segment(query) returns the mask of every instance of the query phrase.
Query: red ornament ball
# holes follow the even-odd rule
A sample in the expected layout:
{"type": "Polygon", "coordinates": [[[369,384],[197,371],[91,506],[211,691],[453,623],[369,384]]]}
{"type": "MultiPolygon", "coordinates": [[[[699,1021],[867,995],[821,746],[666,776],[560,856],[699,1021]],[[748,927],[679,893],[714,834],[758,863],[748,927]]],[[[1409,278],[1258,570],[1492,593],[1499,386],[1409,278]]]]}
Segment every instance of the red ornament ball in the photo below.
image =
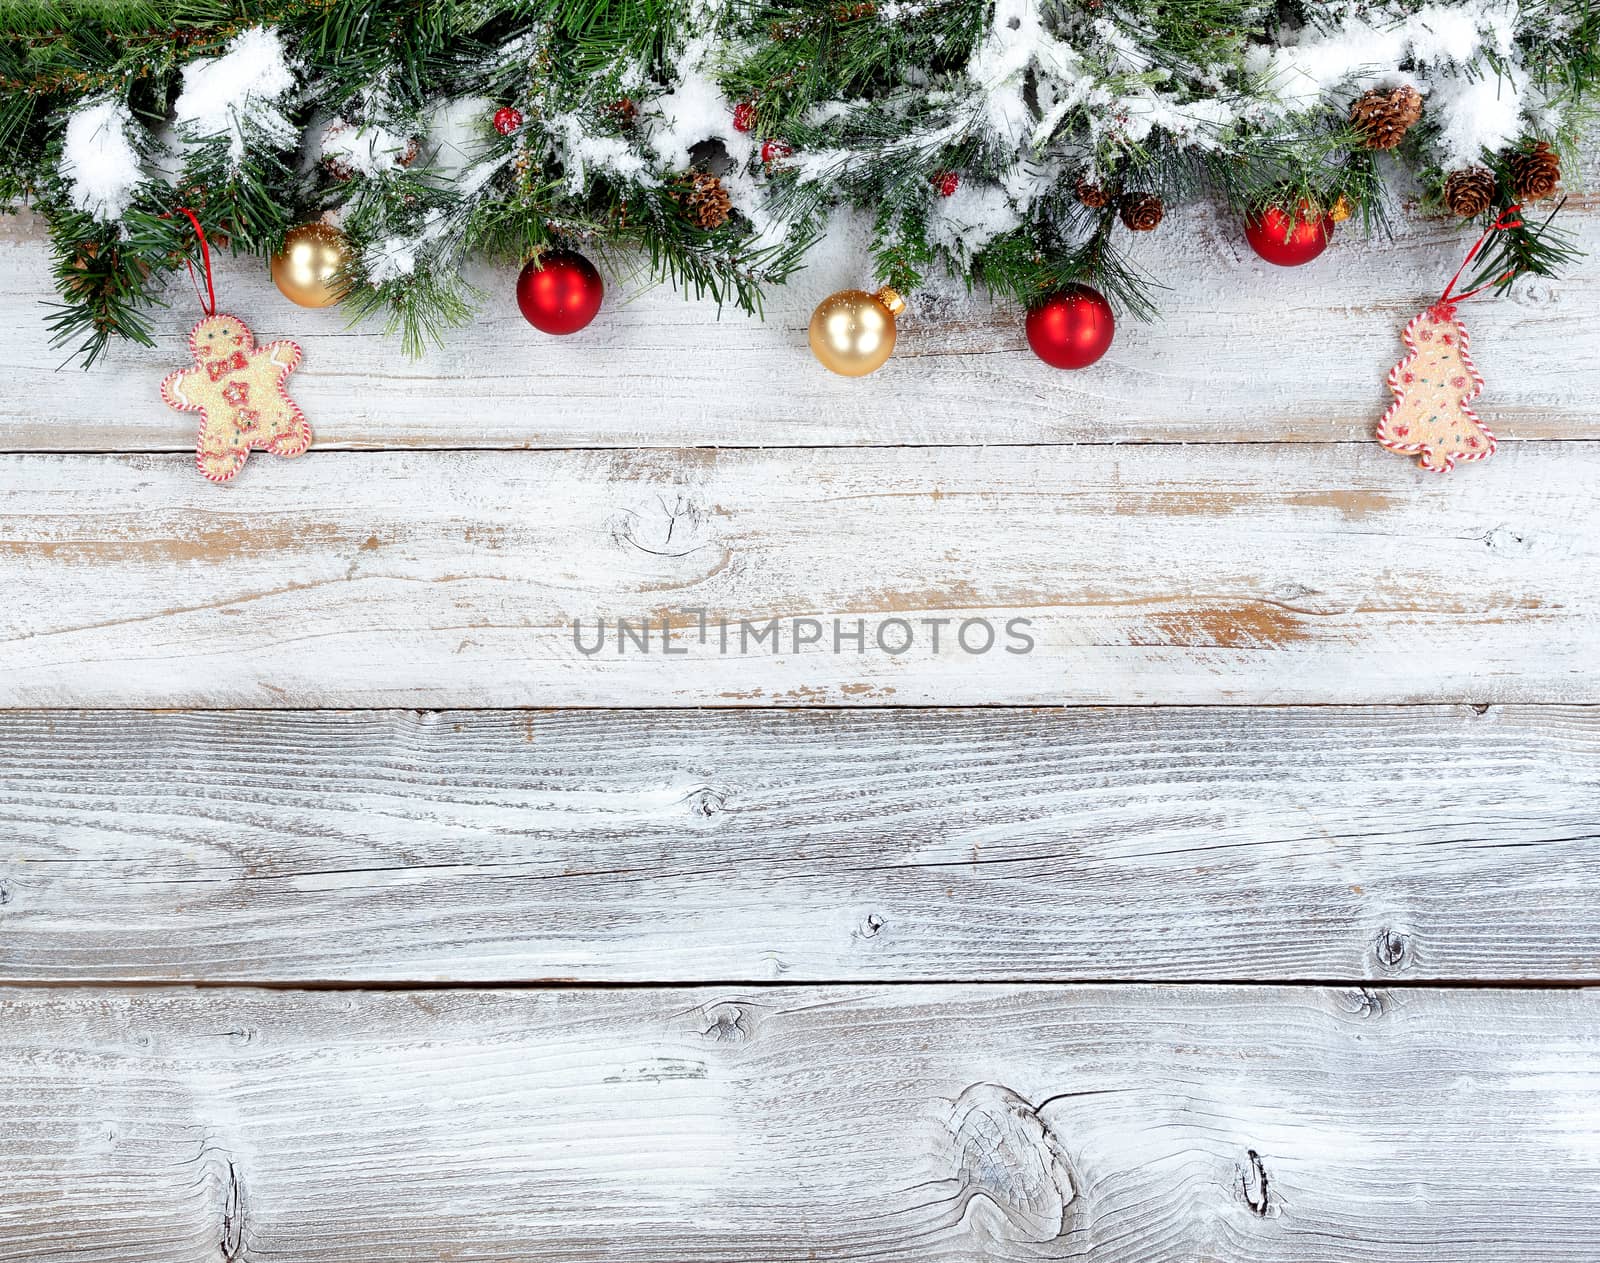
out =
{"type": "Polygon", "coordinates": [[[525,320],[546,334],[567,335],[581,330],[591,322],[601,307],[604,286],[600,275],[592,263],[582,255],[572,251],[547,251],[543,256],[529,262],[519,276],[516,289],[518,304],[525,320]]]}
{"type": "Polygon", "coordinates": [[[513,107],[505,106],[498,109],[493,116],[493,124],[497,132],[503,136],[508,136],[518,129],[523,123],[523,114],[513,107]]]}
{"type": "Polygon", "coordinates": [[[736,104],[733,113],[733,125],[736,130],[742,133],[747,133],[752,130],[755,122],[755,107],[753,102],[746,101],[736,104]]]}
{"type": "Polygon", "coordinates": [[[933,177],[933,182],[939,196],[947,198],[953,195],[959,186],[960,179],[958,173],[953,171],[943,171],[933,177]]]}
{"type": "Polygon", "coordinates": [[[1329,215],[1313,213],[1303,204],[1292,214],[1281,207],[1270,207],[1259,214],[1246,217],[1245,234],[1251,247],[1261,258],[1274,265],[1286,267],[1301,266],[1319,255],[1327,248],[1336,223],[1329,215]]]}
{"type": "Polygon", "coordinates": [[[1077,369],[1087,367],[1102,357],[1112,343],[1115,323],[1113,313],[1105,297],[1088,285],[1072,284],[1058,291],[1027,313],[1025,327],[1028,341],[1035,354],[1047,364],[1060,369],[1077,369]]]}
{"type": "Polygon", "coordinates": [[[794,148],[784,140],[774,138],[770,138],[762,142],[760,150],[760,157],[762,162],[769,165],[792,156],[794,148]]]}

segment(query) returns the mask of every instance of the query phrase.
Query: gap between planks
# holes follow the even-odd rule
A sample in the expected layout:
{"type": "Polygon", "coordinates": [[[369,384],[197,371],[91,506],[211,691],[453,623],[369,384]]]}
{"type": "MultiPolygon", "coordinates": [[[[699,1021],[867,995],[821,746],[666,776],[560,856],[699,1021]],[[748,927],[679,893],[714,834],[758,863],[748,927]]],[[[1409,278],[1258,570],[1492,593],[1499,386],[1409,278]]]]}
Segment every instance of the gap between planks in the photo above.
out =
{"type": "Polygon", "coordinates": [[[1450,699],[1367,702],[1318,701],[1298,702],[1065,702],[1061,703],[1017,702],[954,703],[941,705],[864,703],[835,703],[769,707],[735,703],[642,704],[625,706],[604,703],[537,706],[521,705],[453,705],[409,706],[387,704],[294,705],[263,707],[245,704],[148,706],[40,705],[0,705],[0,716],[39,714],[110,716],[114,715],[255,714],[283,715],[406,713],[422,717],[448,713],[472,715],[550,715],[619,712],[648,714],[736,713],[771,712],[792,715],[896,711],[956,715],[991,712],[1048,713],[1197,711],[1250,711],[1254,712],[1427,710],[1460,706],[1482,716],[1502,707],[1592,710],[1600,703],[1536,698],[1511,702],[1482,703],[1450,699]]]}
{"type": "MultiPolygon", "coordinates": [[[[606,445],[575,443],[531,443],[488,446],[460,443],[448,445],[387,442],[366,444],[315,443],[302,457],[336,453],[345,457],[375,457],[398,452],[456,455],[475,453],[557,453],[614,455],[623,452],[647,456],[670,456],[674,454],[758,451],[775,455],[813,456],[830,451],[852,451],[862,445],[779,443],[697,443],[606,445]]],[[[1234,439],[1182,438],[1091,438],[1048,441],[943,441],[882,443],[869,445],[872,452],[964,450],[1036,450],[1050,452],[1078,449],[1115,448],[1182,448],[1188,450],[1293,447],[1306,453],[1317,449],[1366,448],[1377,443],[1373,436],[1298,441],[1278,434],[1234,439]]],[[[188,457],[193,451],[193,443],[160,447],[85,447],[68,450],[21,446],[0,446],[0,455],[63,459],[83,457],[188,457]]],[[[1526,444],[1589,445],[1600,441],[1600,434],[1577,434],[1558,438],[1498,438],[1500,451],[1526,444]]],[[[241,479],[248,476],[253,462],[279,459],[263,451],[252,451],[241,479]]],[[[1471,466],[1460,466],[1450,475],[1471,476],[1471,466]]],[[[1404,457],[1406,464],[1415,466],[1415,457],[1404,457]]]]}
{"type": "Polygon", "coordinates": [[[163,980],[142,978],[65,980],[0,977],[0,990],[145,992],[193,991],[299,993],[558,993],[683,991],[686,987],[727,988],[774,992],[799,987],[842,987],[962,989],[1064,987],[1104,990],[1205,988],[1299,990],[1518,992],[1567,992],[1600,989],[1600,976],[1552,979],[1422,976],[1399,979],[1376,979],[1355,975],[1312,978],[1249,976],[1187,977],[1179,975],[1129,978],[1023,977],[924,978],[920,977],[786,977],[781,979],[742,977],[616,981],[470,979],[450,980],[240,980],[218,979],[163,980]]]}

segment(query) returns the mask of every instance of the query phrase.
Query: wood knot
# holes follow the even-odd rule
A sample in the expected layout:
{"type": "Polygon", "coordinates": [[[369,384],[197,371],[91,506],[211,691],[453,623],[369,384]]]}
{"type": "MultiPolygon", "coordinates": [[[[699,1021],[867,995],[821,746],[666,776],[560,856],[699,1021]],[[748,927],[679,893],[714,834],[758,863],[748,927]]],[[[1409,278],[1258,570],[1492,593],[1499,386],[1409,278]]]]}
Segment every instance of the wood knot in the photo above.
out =
{"type": "Polygon", "coordinates": [[[1511,556],[1521,556],[1528,555],[1535,551],[1535,544],[1531,539],[1506,525],[1501,525],[1488,530],[1481,538],[1484,546],[1492,551],[1511,556]]]}
{"type": "Polygon", "coordinates": [[[712,532],[710,515],[701,507],[680,493],[668,492],[654,494],[638,505],[618,511],[607,523],[611,538],[618,546],[658,557],[682,558],[710,545],[712,532]]]}
{"type": "Polygon", "coordinates": [[[1385,994],[1367,987],[1361,987],[1344,993],[1345,1003],[1349,1012],[1353,1015],[1361,1018],[1374,1019],[1382,1017],[1389,1009],[1389,1001],[1385,994]]]}
{"type": "Polygon", "coordinates": [[[754,1018],[748,1006],[737,1002],[721,1002],[707,1007],[701,1011],[709,1023],[702,1031],[703,1037],[717,1043],[743,1044],[754,1038],[754,1018]]]}
{"type": "MultiPolygon", "coordinates": [[[[220,1222],[217,1241],[220,1263],[237,1263],[244,1256],[246,1229],[246,1193],[242,1174],[232,1158],[225,1158],[220,1165],[220,1222]]],[[[221,1156],[218,1151],[208,1147],[201,1156],[221,1156]]]]}
{"type": "Polygon", "coordinates": [[[855,937],[863,939],[870,939],[876,937],[886,925],[886,920],[876,912],[871,912],[864,918],[855,932],[855,937]]]}
{"type": "Polygon", "coordinates": [[[1373,955],[1379,966],[1387,972],[1400,973],[1410,968],[1414,962],[1415,952],[1410,934],[1385,926],[1376,934],[1373,945],[1373,955]]]}
{"type": "Polygon", "coordinates": [[[1258,1151],[1251,1149],[1247,1151],[1247,1160],[1239,1169],[1239,1183],[1243,1199],[1251,1211],[1259,1217],[1266,1218],[1272,1212],[1272,1196],[1270,1192],[1268,1175],[1258,1151]]]}
{"type": "Polygon", "coordinates": [[[1028,1102],[1004,1086],[980,1082],[968,1088],[955,1102],[949,1123],[954,1149],[955,1177],[962,1187],[965,1206],[981,1201],[998,1211],[1009,1233],[1034,1242],[1051,1241],[1067,1231],[1068,1208],[1075,1195],[1069,1158],[1053,1132],[1028,1102]]]}
{"type": "Polygon", "coordinates": [[[13,898],[13,893],[9,882],[0,879],[0,907],[3,907],[11,902],[13,898]]]}
{"type": "Polygon", "coordinates": [[[715,816],[725,810],[729,794],[727,790],[711,786],[700,786],[686,794],[683,800],[687,805],[692,815],[704,818],[715,816]]]}

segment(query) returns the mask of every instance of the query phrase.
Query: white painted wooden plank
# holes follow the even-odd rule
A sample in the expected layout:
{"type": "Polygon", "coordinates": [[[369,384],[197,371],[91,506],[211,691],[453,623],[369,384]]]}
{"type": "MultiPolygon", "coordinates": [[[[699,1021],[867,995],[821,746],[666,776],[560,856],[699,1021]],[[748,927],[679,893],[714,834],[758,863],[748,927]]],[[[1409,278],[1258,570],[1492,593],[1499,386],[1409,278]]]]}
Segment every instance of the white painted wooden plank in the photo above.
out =
{"type": "Polygon", "coordinates": [[[916,987],[639,992],[387,993],[13,991],[1,993],[0,1258],[94,1263],[204,1263],[279,1258],[305,1263],[413,1260],[545,1261],[1040,1260],[1404,1263],[1591,1263],[1600,1251],[1600,1003],[1594,993],[1563,991],[916,987]]]}
{"type": "MultiPolygon", "coordinates": [[[[293,336],[307,349],[293,385],[323,447],[507,447],[1076,442],[1365,440],[1389,398],[1383,378],[1403,351],[1398,334],[1408,317],[1439,293],[1471,242],[1470,229],[1414,220],[1399,239],[1368,248],[1352,234],[1307,269],[1275,269],[1252,256],[1236,226],[1204,207],[1174,211],[1158,233],[1136,244],[1136,256],[1164,285],[1161,323],[1124,322],[1111,353],[1091,371],[1067,375],[1041,365],[1027,350],[1017,313],[957,294],[919,299],[890,366],[867,381],[833,378],[810,358],[803,333],[812,307],[826,292],[863,283],[869,272],[866,248],[841,245],[772,297],[765,323],[619,278],[597,325],[574,339],[544,339],[515,312],[510,273],[485,271],[477,279],[487,298],[478,320],[421,361],[410,361],[374,326],[351,332],[340,312],[294,309],[272,288],[263,268],[244,258],[219,263],[222,303],[264,337],[293,336]]],[[[196,312],[186,283],[174,286],[155,349],[121,346],[90,373],[60,366],[67,355],[49,346],[41,301],[51,294],[39,224],[25,217],[0,227],[0,316],[7,334],[0,370],[0,450],[183,450],[193,447],[192,418],[163,407],[156,388],[162,375],[188,361],[184,338],[196,312]]],[[[1472,303],[1473,353],[1490,384],[1480,407],[1497,434],[1515,439],[1594,437],[1593,364],[1600,359],[1600,270],[1590,261],[1559,282],[1525,281],[1511,299],[1472,303]]],[[[1568,221],[1590,258],[1600,255],[1600,211],[1569,210],[1568,221]]]]}
{"type": "Polygon", "coordinates": [[[963,979],[1583,979],[1600,974],[1600,710],[1585,707],[1087,711],[254,712],[219,714],[0,713],[0,979],[54,981],[615,981],[963,979]]]}
{"type": "MultiPolygon", "coordinates": [[[[258,456],[230,488],[204,483],[183,456],[0,456],[0,705],[166,706],[1230,703],[1599,700],[1600,447],[1544,443],[1512,445],[1494,460],[1441,479],[1375,447],[1257,446],[521,453],[315,453],[291,462],[258,456]],[[655,619],[654,652],[580,651],[571,626],[655,619]],[[962,619],[988,619],[996,647],[969,654],[955,640],[962,619]],[[742,640],[738,622],[777,619],[781,647],[742,640]],[[689,608],[733,625],[727,654],[715,629],[701,645],[689,608]],[[794,618],[818,618],[822,643],[793,653],[794,618]],[[1011,618],[1031,619],[1032,653],[1003,631],[1011,618]],[[676,657],[659,652],[660,619],[676,619],[676,657]],[[928,619],[949,618],[935,654],[928,619]],[[847,639],[860,619],[867,651],[847,639]]],[[[975,622],[966,643],[980,650],[988,633],[975,622]]]]}

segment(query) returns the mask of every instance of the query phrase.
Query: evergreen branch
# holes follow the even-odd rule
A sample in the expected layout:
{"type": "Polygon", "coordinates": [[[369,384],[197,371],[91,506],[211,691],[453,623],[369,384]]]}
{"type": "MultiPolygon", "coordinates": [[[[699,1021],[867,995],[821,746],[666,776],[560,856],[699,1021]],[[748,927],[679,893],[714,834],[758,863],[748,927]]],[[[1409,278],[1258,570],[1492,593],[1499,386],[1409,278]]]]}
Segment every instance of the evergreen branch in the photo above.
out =
{"type": "MultiPolygon", "coordinates": [[[[116,336],[149,342],[152,311],[194,247],[173,210],[190,205],[217,249],[268,256],[293,222],[329,214],[352,242],[347,312],[384,318],[413,352],[470,317],[477,296],[461,270],[474,254],[516,265],[558,244],[634,262],[685,291],[758,313],[765,288],[790,276],[838,206],[870,214],[874,265],[888,284],[908,292],[940,273],[1027,304],[1068,283],[1092,284],[1129,315],[1150,316],[1158,283],[1130,261],[1114,197],[1217,198],[1245,215],[1270,206],[1351,211],[1371,233],[1386,231],[1392,164],[1351,121],[1351,100],[1370,84],[1425,75],[1431,90],[1423,117],[1389,154],[1419,175],[1431,205],[1462,164],[1488,167],[1504,207],[1538,141],[1576,151],[1600,88],[1600,11],[1593,0],[1523,0],[1508,32],[1484,30],[1468,52],[1415,52],[1415,25],[1432,21],[1415,0],[1336,5],[1300,0],[966,0],[0,0],[0,202],[35,206],[49,225],[56,292],[52,330],[90,361],[116,336]],[[275,31],[287,51],[265,127],[260,102],[244,97],[174,132],[173,113],[188,84],[260,26],[275,31]],[[1488,126],[1457,100],[1483,82],[1522,92],[1519,136],[1488,126]],[[733,213],[689,214],[682,190],[715,175],[733,213]],[[74,118],[113,116],[125,133],[121,147],[68,136],[74,118]],[[522,120],[502,137],[489,124],[500,105],[522,120]],[[762,141],[777,138],[793,157],[763,155],[762,141]]],[[[1497,235],[1481,270],[1552,274],[1578,257],[1573,240],[1548,220],[1497,235]]]]}
{"type": "MultiPolygon", "coordinates": [[[[1518,278],[1526,275],[1553,277],[1584,255],[1572,234],[1552,222],[1564,203],[1565,198],[1536,225],[1524,219],[1522,225],[1491,233],[1478,260],[1478,268],[1472,279],[1462,288],[1462,292],[1491,285],[1496,293],[1506,293],[1518,278]]],[[[1505,202],[1486,212],[1485,221],[1492,223],[1511,203],[1505,202]]]]}

